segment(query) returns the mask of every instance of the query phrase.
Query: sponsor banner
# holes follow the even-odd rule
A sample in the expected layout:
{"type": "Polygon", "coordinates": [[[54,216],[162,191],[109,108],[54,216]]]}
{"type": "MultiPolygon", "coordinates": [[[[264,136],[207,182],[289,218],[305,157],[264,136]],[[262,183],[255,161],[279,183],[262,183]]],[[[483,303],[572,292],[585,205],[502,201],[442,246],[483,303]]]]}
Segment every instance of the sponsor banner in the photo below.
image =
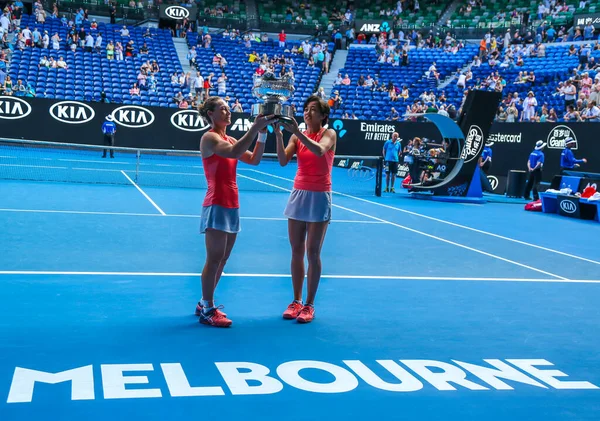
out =
{"type": "Polygon", "coordinates": [[[574,15],[574,26],[578,26],[583,27],[592,24],[596,30],[597,29],[600,28],[600,13],[590,13],[588,14],[578,14],[574,15]]]}
{"type": "Polygon", "coordinates": [[[20,98],[11,96],[0,96],[0,119],[9,120],[17,120],[25,118],[32,112],[32,108],[28,102],[20,98]]]}
{"type": "Polygon", "coordinates": [[[172,20],[177,21],[182,21],[183,19],[187,19],[190,21],[195,21],[197,18],[197,6],[186,7],[178,5],[160,5],[159,10],[159,15],[160,19],[172,20]]]}
{"type": "Polygon", "coordinates": [[[527,162],[529,155],[533,150],[537,141],[542,140],[547,144],[544,150],[545,158],[542,180],[547,182],[551,181],[553,176],[560,173],[560,157],[567,138],[573,138],[576,142],[572,150],[577,158],[588,158],[588,163],[581,166],[578,170],[593,173],[600,173],[600,160],[594,158],[600,155],[600,145],[597,141],[597,132],[600,125],[589,123],[494,123],[486,142],[491,143],[493,165],[489,174],[498,177],[507,177],[510,170],[527,170],[527,162]]]}
{"type": "Polygon", "coordinates": [[[357,33],[373,34],[373,33],[377,34],[381,32],[389,32],[391,29],[391,21],[373,20],[356,20],[355,29],[357,33]]]}
{"type": "Polygon", "coordinates": [[[580,206],[579,199],[577,198],[565,195],[558,195],[559,212],[558,213],[563,216],[571,217],[576,218],[580,218],[580,206]]]}
{"type": "MultiPolygon", "coordinates": [[[[195,110],[181,110],[173,108],[151,107],[104,103],[0,96],[0,125],[2,129],[2,137],[9,138],[103,145],[101,127],[107,116],[112,116],[117,124],[116,146],[165,149],[198,150],[200,137],[209,127],[198,115],[195,110]]],[[[492,166],[488,175],[497,177],[500,182],[511,170],[525,170],[528,157],[538,140],[546,141],[543,181],[549,181],[560,172],[560,156],[566,138],[571,137],[577,142],[573,149],[577,158],[588,158],[588,163],[581,166],[580,170],[592,173],[600,173],[600,159],[593,158],[600,156],[600,144],[597,140],[597,132],[600,125],[596,123],[494,123],[487,136],[481,124],[475,121],[464,127],[466,147],[463,152],[469,165],[476,163],[483,143],[482,138],[492,143],[492,166]]],[[[435,143],[441,143],[441,134],[433,123],[347,120],[330,120],[328,127],[335,130],[338,139],[336,150],[338,155],[381,156],[383,144],[397,131],[404,147],[414,137],[426,138],[435,143]]],[[[245,134],[252,124],[252,119],[248,114],[234,113],[227,133],[238,139],[245,134]]],[[[274,134],[270,133],[267,143],[267,152],[275,152],[274,134]]],[[[404,178],[406,174],[400,163],[398,176],[404,178]]],[[[285,142],[291,136],[284,131],[285,142]]],[[[302,129],[303,124],[299,116],[298,121],[302,129]]]]}

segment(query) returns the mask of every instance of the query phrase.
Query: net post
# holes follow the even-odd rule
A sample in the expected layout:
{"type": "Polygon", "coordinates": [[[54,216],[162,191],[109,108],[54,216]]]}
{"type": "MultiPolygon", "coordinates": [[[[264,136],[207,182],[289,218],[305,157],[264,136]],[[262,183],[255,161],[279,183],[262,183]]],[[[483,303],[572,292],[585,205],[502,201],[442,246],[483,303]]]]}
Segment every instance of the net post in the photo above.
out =
{"type": "Polygon", "coordinates": [[[375,194],[377,197],[381,197],[382,191],[382,180],[384,164],[384,159],[383,157],[379,157],[377,164],[376,184],[375,189],[375,194]]]}
{"type": "Polygon", "coordinates": [[[138,182],[139,169],[140,165],[141,151],[139,148],[136,152],[136,166],[135,181],[138,182]]]}

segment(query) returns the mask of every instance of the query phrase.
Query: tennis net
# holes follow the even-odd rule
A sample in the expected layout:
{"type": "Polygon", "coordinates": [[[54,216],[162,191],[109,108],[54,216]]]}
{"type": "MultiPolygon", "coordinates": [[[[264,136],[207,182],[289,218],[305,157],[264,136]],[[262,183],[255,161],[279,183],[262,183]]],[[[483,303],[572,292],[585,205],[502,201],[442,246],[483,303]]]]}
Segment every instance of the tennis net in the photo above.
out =
{"type": "MultiPolygon", "coordinates": [[[[9,139],[0,139],[0,179],[58,182],[125,185],[133,182],[140,186],[192,188],[206,188],[206,184],[200,151],[194,151],[109,147],[94,145],[77,144],[9,139]],[[113,150],[114,158],[111,158],[110,150],[113,150]]],[[[373,156],[346,156],[340,155],[335,158],[332,174],[333,190],[341,193],[366,196],[381,195],[382,158],[373,156]]],[[[275,154],[265,154],[257,167],[240,162],[238,166],[238,186],[240,190],[267,191],[287,191],[292,188],[297,166],[295,159],[285,167],[280,167],[275,154]]]]}

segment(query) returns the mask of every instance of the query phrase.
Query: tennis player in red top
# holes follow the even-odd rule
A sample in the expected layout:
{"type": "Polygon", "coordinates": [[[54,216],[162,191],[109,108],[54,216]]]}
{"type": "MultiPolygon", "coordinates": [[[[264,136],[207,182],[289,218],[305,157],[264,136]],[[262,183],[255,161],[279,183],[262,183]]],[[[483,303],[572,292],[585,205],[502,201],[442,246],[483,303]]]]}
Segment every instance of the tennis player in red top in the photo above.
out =
{"type": "Polygon", "coordinates": [[[202,137],[200,143],[203,165],[208,187],[203,205],[201,220],[201,232],[205,234],[206,260],[202,273],[202,298],[196,308],[196,314],[202,324],[219,327],[228,327],[233,323],[221,310],[223,306],[215,306],[214,293],[226,263],[230,255],[236,240],[237,234],[240,230],[238,191],[236,172],[238,160],[251,165],[258,165],[264,152],[267,135],[266,130],[267,126],[277,121],[273,116],[258,116],[250,129],[239,141],[226,134],[226,128],[231,122],[231,113],[228,104],[219,97],[209,97],[201,107],[200,114],[212,127],[202,137]],[[256,137],[257,139],[253,152],[247,151],[256,137]]]}
{"type": "Polygon", "coordinates": [[[293,188],[284,213],[288,218],[288,233],[292,252],[291,269],[294,299],[282,315],[286,319],[295,319],[300,323],[309,323],[315,318],[314,302],[321,275],[321,262],[320,255],[329,222],[331,218],[332,199],[331,186],[331,175],[337,136],[335,130],[323,128],[327,123],[330,111],[329,105],[317,96],[311,95],[304,104],[304,121],[306,125],[306,131],[300,131],[296,121],[286,122],[282,120],[280,124],[293,135],[285,148],[282,134],[278,123],[275,128],[277,143],[277,156],[281,166],[286,166],[296,153],[298,166],[293,188]],[[302,303],[303,287],[305,274],[304,261],[305,251],[308,259],[307,299],[302,303]]]}

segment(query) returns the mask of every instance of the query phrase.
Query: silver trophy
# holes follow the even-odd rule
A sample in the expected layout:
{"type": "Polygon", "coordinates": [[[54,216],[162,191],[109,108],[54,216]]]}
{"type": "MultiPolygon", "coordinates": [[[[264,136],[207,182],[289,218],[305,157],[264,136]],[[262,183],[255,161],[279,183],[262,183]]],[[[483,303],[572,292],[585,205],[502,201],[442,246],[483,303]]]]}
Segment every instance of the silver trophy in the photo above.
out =
{"type": "Polygon", "coordinates": [[[254,97],[263,101],[262,103],[253,104],[251,108],[251,114],[253,118],[259,115],[276,115],[280,120],[289,121],[293,119],[294,114],[290,105],[283,105],[288,99],[294,95],[295,89],[291,80],[287,75],[277,79],[273,73],[267,72],[261,76],[256,74],[253,79],[253,86],[252,93],[254,97]]]}

